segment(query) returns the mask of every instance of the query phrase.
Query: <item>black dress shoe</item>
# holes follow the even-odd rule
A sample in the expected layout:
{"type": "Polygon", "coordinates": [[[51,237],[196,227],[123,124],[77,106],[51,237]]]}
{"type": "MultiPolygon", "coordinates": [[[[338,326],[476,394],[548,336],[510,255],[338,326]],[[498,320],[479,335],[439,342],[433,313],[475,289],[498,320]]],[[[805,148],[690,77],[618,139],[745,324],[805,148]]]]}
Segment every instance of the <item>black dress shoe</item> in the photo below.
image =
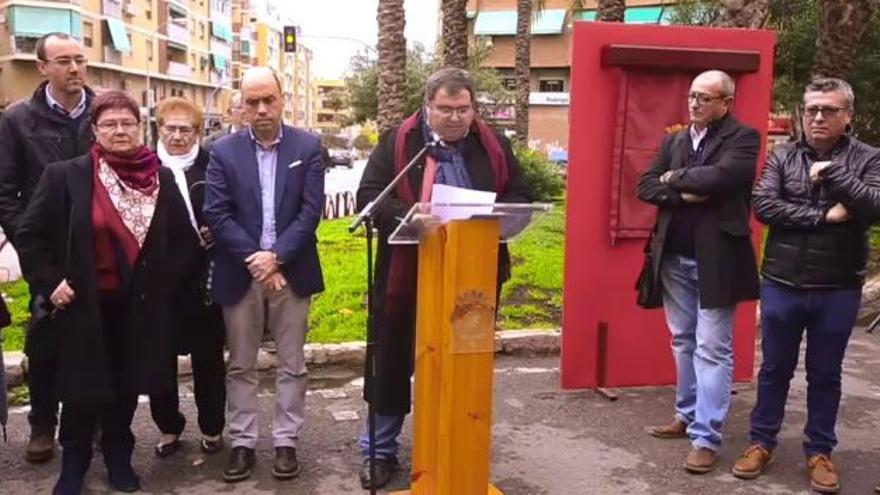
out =
{"type": "MultiPolygon", "coordinates": [[[[377,459],[375,461],[375,468],[376,479],[375,488],[381,488],[388,484],[395,472],[400,468],[396,458],[388,459],[377,459]]],[[[370,489],[370,464],[369,459],[365,459],[360,474],[360,481],[363,489],[370,489]]]]}
{"type": "Polygon", "coordinates": [[[178,451],[180,447],[180,443],[179,436],[172,441],[173,442],[161,444],[157,444],[154,451],[156,456],[162,458],[168,457],[172,455],[178,451]]]}
{"type": "Polygon", "coordinates": [[[200,444],[200,448],[203,453],[208,455],[215,454],[219,452],[223,449],[223,441],[222,436],[218,436],[216,440],[211,440],[203,437],[200,444]]]}
{"type": "Polygon", "coordinates": [[[300,467],[298,462],[295,448],[291,447],[275,447],[275,461],[272,472],[275,477],[279,479],[290,479],[296,477],[300,471],[300,467]]]}
{"type": "Polygon", "coordinates": [[[108,465],[109,483],[114,490],[127,493],[139,491],[141,487],[139,476],[134,471],[132,467],[129,465],[120,466],[112,468],[108,465]]]}
{"type": "Polygon", "coordinates": [[[247,479],[252,473],[255,462],[255,454],[254,450],[243,446],[233,447],[230,457],[229,462],[223,474],[223,479],[228,482],[235,482],[247,479]]]}

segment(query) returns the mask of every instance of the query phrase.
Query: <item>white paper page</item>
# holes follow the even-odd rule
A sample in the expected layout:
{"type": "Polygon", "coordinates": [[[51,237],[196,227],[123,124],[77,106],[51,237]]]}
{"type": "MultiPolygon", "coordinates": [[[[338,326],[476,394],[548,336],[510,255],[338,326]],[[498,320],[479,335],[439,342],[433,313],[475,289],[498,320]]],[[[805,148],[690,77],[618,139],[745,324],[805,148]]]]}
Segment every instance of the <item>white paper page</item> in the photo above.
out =
{"type": "MultiPolygon", "coordinates": [[[[496,199],[496,193],[469,189],[439,184],[434,184],[432,192],[432,204],[483,204],[490,205],[494,204],[496,199]]],[[[445,222],[453,220],[467,219],[474,215],[491,214],[492,210],[491,206],[485,207],[471,207],[467,208],[453,207],[432,207],[432,213],[440,218],[445,222]]]]}

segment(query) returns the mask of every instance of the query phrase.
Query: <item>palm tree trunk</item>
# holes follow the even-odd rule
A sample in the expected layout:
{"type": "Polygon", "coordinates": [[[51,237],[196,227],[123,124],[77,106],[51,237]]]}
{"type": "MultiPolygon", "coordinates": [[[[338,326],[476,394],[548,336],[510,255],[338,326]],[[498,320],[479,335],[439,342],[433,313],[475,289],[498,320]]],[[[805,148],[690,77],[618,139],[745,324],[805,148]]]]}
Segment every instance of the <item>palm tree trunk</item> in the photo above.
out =
{"type": "Polygon", "coordinates": [[[597,20],[608,22],[624,22],[625,8],[625,0],[598,0],[597,5],[597,20]]]}
{"type": "Polygon", "coordinates": [[[818,34],[812,72],[814,77],[833,77],[845,79],[851,73],[855,63],[855,58],[859,43],[877,7],[877,0],[824,0],[819,2],[820,10],[818,34]]]}
{"type": "Polygon", "coordinates": [[[404,119],[406,96],[406,39],[404,35],[405,21],[404,0],[379,0],[377,12],[378,34],[378,63],[379,71],[378,94],[378,112],[377,121],[380,133],[397,125],[404,119]]]}
{"type": "Polygon", "coordinates": [[[443,11],[442,38],[444,58],[444,65],[452,67],[465,68],[467,63],[468,47],[467,21],[466,14],[467,0],[444,0],[442,5],[443,11]]]}
{"type": "Polygon", "coordinates": [[[761,29],[766,26],[770,15],[770,0],[720,0],[718,8],[716,26],[755,29],[761,29]]]}
{"type": "Polygon", "coordinates": [[[515,40],[515,70],[517,85],[515,111],[515,122],[516,140],[523,145],[528,145],[529,121],[530,69],[530,34],[532,11],[532,0],[517,0],[517,30],[515,40]]]}

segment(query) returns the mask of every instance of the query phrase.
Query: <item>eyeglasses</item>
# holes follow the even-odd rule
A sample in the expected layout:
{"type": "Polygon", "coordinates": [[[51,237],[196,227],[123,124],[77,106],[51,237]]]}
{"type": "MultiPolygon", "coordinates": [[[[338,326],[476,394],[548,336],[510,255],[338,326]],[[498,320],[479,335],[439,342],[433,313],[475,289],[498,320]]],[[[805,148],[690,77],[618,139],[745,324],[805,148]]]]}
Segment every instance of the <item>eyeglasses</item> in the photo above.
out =
{"type": "Polygon", "coordinates": [[[712,101],[717,100],[724,99],[730,97],[727,95],[723,95],[713,96],[697,92],[688,92],[687,97],[688,102],[696,102],[700,106],[705,105],[712,101]]]}
{"type": "Polygon", "coordinates": [[[173,135],[178,132],[181,136],[187,136],[192,135],[195,131],[194,127],[188,126],[183,126],[163,125],[162,130],[169,135],[173,135]]]}
{"type": "Polygon", "coordinates": [[[471,105],[454,108],[455,107],[440,106],[436,106],[432,108],[436,113],[445,118],[450,118],[454,115],[461,117],[468,115],[473,109],[471,105]]]}
{"type": "Polygon", "coordinates": [[[834,118],[840,115],[842,111],[846,110],[845,108],[828,106],[808,106],[804,108],[804,116],[810,119],[814,118],[819,114],[820,114],[827,118],[834,118]]]}
{"type": "Polygon", "coordinates": [[[61,67],[67,68],[74,64],[75,64],[79,67],[83,67],[87,65],[88,61],[85,57],[77,57],[73,58],[67,57],[61,57],[46,61],[49,62],[54,63],[61,67]]]}
{"type": "Polygon", "coordinates": [[[125,121],[105,121],[97,123],[96,126],[99,130],[106,133],[110,133],[114,132],[121,127],[123,131],[127,132],[136,129],[139,125],[138,121],[130,120],[125,121]]]}

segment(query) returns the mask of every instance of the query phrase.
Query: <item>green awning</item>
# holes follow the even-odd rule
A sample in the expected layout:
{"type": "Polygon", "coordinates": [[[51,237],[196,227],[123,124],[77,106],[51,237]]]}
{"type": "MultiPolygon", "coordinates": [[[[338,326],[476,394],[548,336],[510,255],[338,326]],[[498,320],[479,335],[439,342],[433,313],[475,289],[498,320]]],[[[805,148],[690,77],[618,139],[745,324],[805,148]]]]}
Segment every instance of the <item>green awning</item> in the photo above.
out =
{"type": "Polygon", "coordinates": [[[118,51],[126,54],[131,53],[131,45],[128,38],[125,26],[119,19],[107,17],[106,20],[114,48],[118,51]]]}
{"type": "Polygon", "coordinates": [[[227,67],[227,59],[224,55],[212,54],[213,66],[216,69],[220,72],[224,72],[227,67]]]}
{"type": "Polygon", "coordinates": [[[189,13],[188,14],[187,8],[174,2],[169,1],[167,4],[170,11],[175,13],[182,17],[187,17],[189,13]]]}
{"type": "Polygon", "coordinates": [[[187,45],[182,43],[173,41],[169,39],[168,41],[167,39],[167,47],[170,48],[180,50],[186,52],[187,50],[187,45]]]}
{"type": "Polygon", "coordinates": [[[49,8],[14,5],[8,7],[7,13],[11,34],[15,36],[37,38],[52,32],[62,32],[81,40],[81,18],[80,13],[73,11],[68,8],[49,8]]]}
{"type": "MultiPolygon", "coordinates": [[[[484,11],[477,14],[474,26],[474,34],[478,36],[511,36],[516,35],[517,11],[484,11]]],[[[531,29],[531,35],[562,34],[566,13],[566,9],[548,9],[533,14],[531,29]]]]}
{"type": "MultiPolygon", "coordinates": [[[[672,9],[658,6],[647,6],[645,7],[630,7],[626,8],[625,13],[624,22],[630,24],[669,24],[669,18],[672,14],[672,9]]],[[[597,16],[596,10],[585,10],[577,13],[575,17],[579,20],[591,21],[595,21],[597,16]]]]}
{"type": "Polygon", "coordinates": [[[231,28],[227,25],[216,21],[212,21],[211,25],[212,31],[212,35],[217,38],[231,43],[233,38],[231,28]]]}

